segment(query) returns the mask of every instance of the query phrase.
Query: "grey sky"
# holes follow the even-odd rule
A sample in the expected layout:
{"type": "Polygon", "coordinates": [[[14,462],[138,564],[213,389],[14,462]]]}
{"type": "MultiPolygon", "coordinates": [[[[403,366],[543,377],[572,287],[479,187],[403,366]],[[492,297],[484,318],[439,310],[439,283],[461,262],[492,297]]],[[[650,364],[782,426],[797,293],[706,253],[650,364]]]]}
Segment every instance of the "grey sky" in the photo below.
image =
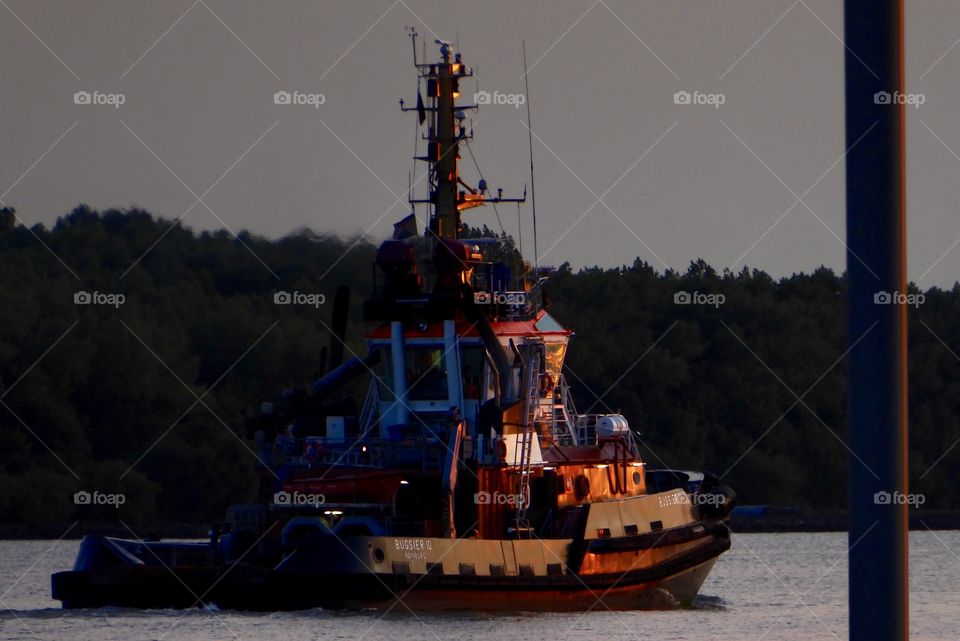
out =
{"type": "MultiPolygon", "coordinates": [[[[425,40],[458,37],[465,62],[477,69],[481,91],[523,92],[521,40],[527,41],[537,171],[539,242],[543,263],[612,266],[641,259],[682,270],[698,256],[719,268],[747,264],[779,276],[826,266],[843,269],[843,86],[842,3],[837,0],[691,1],[491,1],[361,0],[349,2],[182,0],[164,2],[5,0],[0,5],[0,116],[3,120],[0,193],[27,224],[50,223],[82,201],[98,209],[138,206],[169,219],[184,215],[184,224],[195,229],[230,228],[276,237],[299,227],[382,238],[408,210],[403,197],[410,168],[415,118],[398,110],[398,98],[415,99],[415,78],[405,26],[414,26],[425,40]],[[279,90],[324,94],[323,105],[275,105],[272,96],[279,90]],[[676,91],[724,94],[721,107],[674,104],[676,91]],[[73,104],[76,91],[124,94],[123,106],[73,104]]],[[[924,94],[925,104],[908,110],[908,276],[923,286],[950,286],[960,275],[960,219],[954,214],[960,182],[960,127],[952,107],[960,103],[960,2],[927,0],[907,4],[907,91],[924,94]]],[[[526,112],[509,105],[492,105],[476,113],[474,152],[491,187],[519,195],[528,179],[526,112]]],[[[492,207],[468,212],[466,222],[498,227],[492,207]]],[[[517,209],[500,208],[506,230],[517,236],[517,209]]],[[[524,252],[531,258],[529,208],[524,208],[524,252]]],[[[464,152],[464,178],[475,183],[473,163],[464,152]]]]}

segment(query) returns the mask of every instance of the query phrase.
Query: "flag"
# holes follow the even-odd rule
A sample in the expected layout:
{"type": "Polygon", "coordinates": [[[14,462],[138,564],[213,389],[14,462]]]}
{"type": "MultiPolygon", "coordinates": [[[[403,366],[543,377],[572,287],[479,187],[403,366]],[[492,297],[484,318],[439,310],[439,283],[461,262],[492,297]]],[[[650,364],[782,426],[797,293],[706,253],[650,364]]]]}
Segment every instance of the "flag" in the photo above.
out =
{"type": "Polygon", "coordinates": [[[425,121],[426,119],[426,111],[422,96],[418,89],[417,104],[417,110],[419,122],[422,126],[425,121]]]}
{"type": "Polygon", "coordinates": [[[396,240],[402,240],[406,238],[412,237],[417,235],[417,228],[415,214],[411,213],[400,221],[394,224],[393,239],[396,240]]]}

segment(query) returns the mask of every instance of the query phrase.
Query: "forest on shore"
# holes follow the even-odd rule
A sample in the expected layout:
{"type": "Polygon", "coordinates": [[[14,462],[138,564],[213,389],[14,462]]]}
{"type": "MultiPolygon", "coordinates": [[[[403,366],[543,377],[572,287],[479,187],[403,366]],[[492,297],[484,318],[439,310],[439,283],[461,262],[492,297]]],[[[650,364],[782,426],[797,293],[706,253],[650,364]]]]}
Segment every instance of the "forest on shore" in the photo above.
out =
{"type": "MultiPolygon", "coordinates": [[[[0,536],[60,536],[77,520],[121,521],[138,534],[175,525],[199,526],[221,518],[227,505],[251,500],[256,488],[255,459],[242,435],[243,422],[286,388],[306,388],[322,369],[323,351],[330,341],[332,301],[338,285],[351,286],[348,350],[363,354],[361,304],[372,288],[375,245],[363,238],[344,238],[303,230],[275,240],[224,231],[199,233],[141,210],[94,211],[82,205],[50,227],[20,225],[8,209],[0,217],[0,536]],[[76,492],[123,493],[123,505],[76,505],[76,492]],[[316,295],[302,304],[275,305],[278,291],[316,295]]],[[[642,435],[642,447],[649,466],[711,470],[738,491],[741,503],[788,506],[831,513],[845,509],[847,476],[845,276],[825,268],[777,279],[759,270],[718,271],[699,259],[684,272],[660,271],[640,260],[615,268],[558,268],[548,282],[552,315],[575,331],[566,374],[581,412],[621,412],[642,435]]],[[[960,495],[947,491],[960,466],[960,284],[950,289],[909,290],[917,303],[909,306],[910,491],[925,495],[925,509],[960,509],[960,495]]],[[[504,252],[514,252],[511,238],[483,229],[475,232],[498,238],[504,252]]]]}

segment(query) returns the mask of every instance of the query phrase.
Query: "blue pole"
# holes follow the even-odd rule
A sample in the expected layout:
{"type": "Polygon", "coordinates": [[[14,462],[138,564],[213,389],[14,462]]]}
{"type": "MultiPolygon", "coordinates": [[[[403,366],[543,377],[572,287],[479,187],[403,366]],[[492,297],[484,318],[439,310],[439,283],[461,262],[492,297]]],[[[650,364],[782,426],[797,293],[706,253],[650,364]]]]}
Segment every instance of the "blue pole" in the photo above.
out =
{"type": "Polygon", "coordinates": [[[906,307],[896,302],[896,293],[906,293],[904,150],[904,105],[897,100],[904,92],[903,55],[903,0],[845,0],[845,68],[846,100],[847,266],[849,282],[849,345],[855,345],[849,355],[850,477],[849,494],[849,584],[850,636],[851,641],[906,641],[908,634],[907,545],[908,531],[906,503],[896,500],[907,493],[906,307]]]}

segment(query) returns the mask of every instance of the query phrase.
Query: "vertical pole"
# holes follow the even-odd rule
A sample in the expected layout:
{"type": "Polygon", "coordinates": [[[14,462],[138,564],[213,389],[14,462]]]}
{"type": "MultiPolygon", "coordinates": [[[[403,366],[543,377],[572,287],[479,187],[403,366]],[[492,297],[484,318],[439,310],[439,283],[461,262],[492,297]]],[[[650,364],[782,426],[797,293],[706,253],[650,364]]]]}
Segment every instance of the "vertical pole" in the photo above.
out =
{"type": "Polygon", "coordinates": [[[908,637],[907,544],[907,506],[896,498],[907,493],[906,309],[892,293],[906,293],[905,237],[904,106],[897,100],[903,93],[903,0],[844,0],[845,37],[846,129],[847,266],[849,282],[849,344],[853,346],[849,360],[850,469],[849,578],[850,640],[905,641],[908,637]]]}
{"type": "Polygon", "coordinates": [[[445,366],[447,371],[448,395],[448,401],[451,408],[456,407],[460,410],[461,416],[465,416],[463,389],[462,383],[463,379],[462,367],[456,330],[456,321],[448,319],[443,321],[445,366]]]}
{"type": "Polygon", "coordinates": [[[449,50],[445,44],[442,49],[442,62],[436,65],[438,94],[435,101],[436,135],[437,158],[434,164],[436,175],[436,197],[435,206],[437,218],[437,235],[441,238],[457,238],[459,234],[459,214],[457,205],[459,142],[455,129],[455,99],[454,94],[458,89],[458,74],[453,73],[449,50]]]}
{"type": "Polygon", "coordinates": [[[405,347],[403,333],[403,323],[399,321],[391,321],[391,359],[395,400],[389,407],[388,419],[380,422],[380,434],[382,438],[389,438],[389,426],[397,424],[406,424],[409,420],[409,415],[407,409],[407,376],[404,351],[405,347]]]}

